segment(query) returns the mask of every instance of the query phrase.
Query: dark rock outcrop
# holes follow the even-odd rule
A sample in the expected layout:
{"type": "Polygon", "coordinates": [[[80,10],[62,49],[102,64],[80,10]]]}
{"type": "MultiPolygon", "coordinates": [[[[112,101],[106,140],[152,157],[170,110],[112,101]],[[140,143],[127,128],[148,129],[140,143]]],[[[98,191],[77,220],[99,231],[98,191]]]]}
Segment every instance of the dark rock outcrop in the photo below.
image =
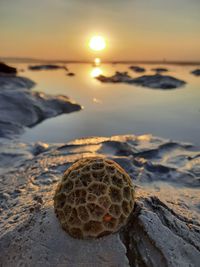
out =
{"type": "Polygon", "coordinates": [[[116,72],[113,76],[107,77],[103,75],[100,75],[95,78],[102,82],[109,83],[116,83],[127,82],[132,79],[128,74],[128,72],[120,72],[116,71],[116,72]]]}
{"type": "Polygon", "coordinates": [[[1,73],[6,74],[16,74],[17,73],[17,69],[6,64],[2,62],[0,62],[0,75],[1,73]]]}
{"type": "Polygon", "coordinates": [[[8,137],[14,134],[18,134],[22,132],[24,126],[31,127],[35,125],[43,120],[47,118],[53,117],[63,113],[67,113],[80,110],[81,106],[71,101],[68,97],[64,96],[52,96],[37,92],[31,92],[29,89],[35,84],[31,80],[21,77],[14,77],[0,76],[0,127],[1,125],[0,133],[0,137],[8,137]]]}
{"type": "MultiPolygon", "coordinates": [[[[39,144],[39,153],[35,153],[35,147],[31,145],[23,146],[23,150],[16,145],[16,152],[23,151],[22,156],[24,161],[20,160],[19,154],[15,159],[13,168],[7,169],[7,173],[0,176],[0,259],[0,263],[2,267],[6,266],[13,267],[20,264],[25,264],[29,266],[53,266],[64,265],[76,267],[84,266],[97,267],[104,266],[137,267],[199,267],[200,257],[200,200],[199,165],[200,153],[199,149],[189,144],[174,142],[148,135],[140,136],[132,136],[116,136],[109,138],[103,137],[79,139],[66,144],[48,145],[39,144]],[[71,238],[62,230],[54,213],[52,200],[57,183],[61,178],[65,170],[78,159],[90,156],[101,156],[113,159],[129,173],[136,185],[136,204],[127,224],[119,233],[95,240],[79,240],[71,238]]],[[[12,147],[8,149],[7,159],[10,160],[15,151],[13,143],[12,147]]],[[[6,165],[6,156],[4,156],[4,164],[6,165]]]]}
{"type": "Polygon", "coordinates": [[[184,85],[185,85],[185,81],[181,80],[178,79],[171,76],[162,75],[158,74],[152,75],[144,75],[140,77],[136,78],[133,78],[129,76],[127,72],[116,72],[114,76],[108,77],[101,75],[95,78],[102,82],[117,83],[125,83],[137,85],[144,87],[152,88],[157,89],[173,89],[178,88],[184,85]]]}
{"type": "Polygon", "coordinates": [[[45,65],[32,65],[28,67],[30,70],[50,70],[63,69],[67,71],[68,71],[67,67],[65,66],[56,65],[52,64],[49,64],[45,65]]]}
{"type": "Polygon", "coordinates": [[[168,69],[166,68],[153,68],[152,71],[155,71],[157,73],[168,72],[168,69]]]}
{"type": "Polygon", "coordinates": [[[136,72],[139,73],[145,72],[145,68],[144,68],[137,66],[130,66],[129,69],[131,69],[131,70],[136,72]]]}
{"type": "Polygon", "coordinates": [[[157,89],[173,89],[178,88],[184,85],[186,83],[182,80],[180,80],[171,76],[162,75],[158,74],[154,74],[156,75],[146,75],[136,78],[129,82],[131,83],[145,87],[147,87],[157,89]]]}
{"type": "Polygon", "coordinates": [[[197,70],[193,70],[191,73],[196,76],[200,76],[200,69],[195,69],[197,70]]]}
{"type": "Polygon", "coordinates": [[[67,76],[75,76],[75,73],[71,72],[67,73],[67,76]]]}

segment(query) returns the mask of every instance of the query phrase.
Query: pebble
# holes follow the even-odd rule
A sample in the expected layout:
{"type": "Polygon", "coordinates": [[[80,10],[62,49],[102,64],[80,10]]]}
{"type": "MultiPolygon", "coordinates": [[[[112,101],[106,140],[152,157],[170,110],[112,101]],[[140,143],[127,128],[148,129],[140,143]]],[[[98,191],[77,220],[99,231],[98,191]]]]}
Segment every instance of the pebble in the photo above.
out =
{"type": "Polygon", "coordinates": [[[43,203],[43,200],[41,196],[34,195],[36,196],[33,197],[33,201],[34,200],[41,204],[43,203]]]}
{"type": "Polygon", "coordinates": [[[7,213],[7,217],[9,217],[13,215],[13,211],[12,213],[11,211],[7,213]]]}
{"type": "Polygon", "coordinates": [[[19,194],[23,192],[23,190],[19,189],[15,189],[14,192],[15,193],[19,194]]]}
{"type": "Polygon", "coordinates": [[[15,215],[13,218],[13,220],[15,220],[16,221],[19,217],[19,215],[15,215]]]}
{"type": "Polygon", "coordinates": [[[10,196],[8,193],[2,193],[2,197],[7,200],[11,197],[10,196]]]}
{"type": "Polygon", "coordinates": [[[49,185],[53,183],[52,179],[49,178],[47,179],[41,182],[44,184],[49,185]]]}

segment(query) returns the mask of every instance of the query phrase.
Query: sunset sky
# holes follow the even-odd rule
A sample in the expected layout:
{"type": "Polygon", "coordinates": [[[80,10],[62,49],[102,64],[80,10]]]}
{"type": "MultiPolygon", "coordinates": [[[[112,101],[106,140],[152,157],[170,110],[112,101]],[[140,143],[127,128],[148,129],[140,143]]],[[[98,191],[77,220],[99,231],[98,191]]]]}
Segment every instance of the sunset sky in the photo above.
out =
{"type": "Polygon", "coordinates": [[[47,59],[88,60],[96,56],[98,56],[105,60],[161,60],[164,58],[167,60],[191,60],[200,61],[200,0],[90,0],[0,0],[0,57],[27,57],[47,59]],[[105,37],[107,41],[107,46],[105,50],[101,52],[93,52],[88,48],[88,39],[97,33],[105,37]]]}

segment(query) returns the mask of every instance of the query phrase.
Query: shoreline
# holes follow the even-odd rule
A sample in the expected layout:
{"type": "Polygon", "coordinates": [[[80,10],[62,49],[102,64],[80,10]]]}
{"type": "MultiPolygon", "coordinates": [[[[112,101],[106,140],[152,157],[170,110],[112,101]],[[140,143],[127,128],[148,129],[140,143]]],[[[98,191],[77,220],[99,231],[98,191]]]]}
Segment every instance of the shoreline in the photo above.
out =
{"type": "MultiPolygon", "coordinates": [[[[103,59],[102,64],[142,64],[161,65],[172,65],[191,66],[198,66],[200,65],[200,61],[196,61],[190,60],[186,61],[176,60],[170,60],[166,61],[158,60],[104,60],[103,59]]],[[[91,64],[95,63],[91,60],[71,60],[63,59],[65,60],[57,59],[46,59],[32,58],[4,57],[0,57],[0,61],[3,61],[11,63],[55,63],[74,64],[91,64]]]]}

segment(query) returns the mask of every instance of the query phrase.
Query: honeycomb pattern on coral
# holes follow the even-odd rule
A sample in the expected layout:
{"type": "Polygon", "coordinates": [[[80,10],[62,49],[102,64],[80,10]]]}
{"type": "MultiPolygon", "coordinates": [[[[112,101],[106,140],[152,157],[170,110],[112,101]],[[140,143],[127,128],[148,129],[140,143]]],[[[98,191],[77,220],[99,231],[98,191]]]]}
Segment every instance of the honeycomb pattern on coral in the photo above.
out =
{"type": "Polygon", "coordinates": [[[79,160],[66,170],[63,177],[56,190],[54,198],[54,204],[55,212],[62,226],[62,228],[74,238],[97,238],[118,231],[126,222],[134,206],[134,187],[128,174],[114,161],[102,158],[97,157],[93,158],[87,158],[79,160]]]}

